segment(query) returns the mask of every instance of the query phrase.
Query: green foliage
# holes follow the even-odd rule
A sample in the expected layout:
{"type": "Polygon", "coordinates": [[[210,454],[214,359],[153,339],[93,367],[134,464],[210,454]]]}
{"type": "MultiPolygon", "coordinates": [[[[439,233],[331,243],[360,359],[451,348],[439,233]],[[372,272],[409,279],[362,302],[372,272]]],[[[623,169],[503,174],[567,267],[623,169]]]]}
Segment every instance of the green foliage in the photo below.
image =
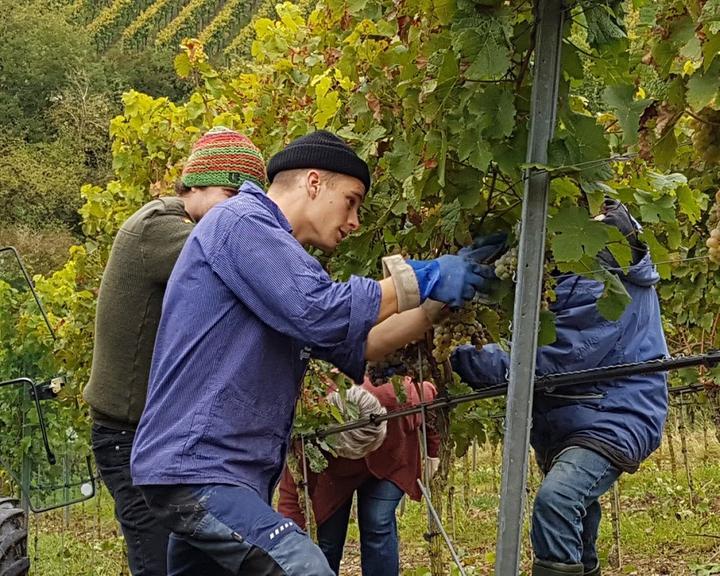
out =
{"type": "MultiPolygon", "coordinates": [[[[114,178],[108,185],[83,187],[82,229],[86,237],[63,269],[38,284],[56,318],[65,317],[55,351],[80,383],[88,374],[95,289],[114,234],[125,219],[153,195],[169,192],[193,141],[207,128],[218,123],[246,132],[269,158],[291,139],[317,128],[333,129],[347,139],[369,163],[373,172],[373,188],[363,207],[363,226],[326,265],[336,279],[355,274],[379,275],[378,257],[393,251],[420,258],[455,251],[478,233],[512,228],[518,223],[525,170],[546,170],[552,180],[548,235],[548,266],[584,274],[606,283],[600,311],[611,320],[621,314],[629,298],[616,277],[603,272],[594,257],[607,244],[622,266],[630,261],[627,241],[605,225],[591,220],[606,194],[626,203],[644,226],[643,234],[665,282],[659,289],[674,351],[718,344],[716,305],[720,296],[715,264],[706,262],[705,235],[719,173],[691,143],[697,129],[687,118],[700,105],[711,111],[718,106],[713,74],[718,22],[710,9],[698,14],[674,1],[635,0],[627,27],[620,2],[583,2],[572,9],[565,33],[567,56],[563,59],[557,127],[546,166],[524,166],[532,81],[534,21],[530,3],[410,0],[400,5],[382,0],[325,0],[311,9],[289,3],[261,7],[265,16],[252,19],[254,36],[246,56],[237,60],[232,71],[212,67],[201,42],[187,41],[174,62],[178,75],[194,89],[182,103],[129,90],[122,98],[123,113],[110,122],[114,178]],[[662,159],[658,169],[652,163],[656,154],[662,159]]],[[[213,18],[220,6],[211,0],[194,0],[158,35],[158,42],[172,44],[213,18]]],[[[482,408],[470,407],[453,429],[460,450],[484,432],[482,408]]],[[[492,339],[505,337],[512,313],[512,296],[507,290],[494,308],[492,339]]],[[[309,430],[329,415],[322,408],[298,423],[309,430]]],[[[550,315],[543,314],[542,341],[551,342],[550,315]]],[[[235,53],[244,54],[246,32],[235,53]]],[[[11,340],[28,338],[23,328],[11,340]]]]}
{"type": "Polygon", "coordinates": [[[13,2],[1,0],[0,10],[4,15],[3,27],[0,31],[0,61],[2,65],[0,76],[0,125],[17,133],[23,133],[35,140],[46,140],[49,131],[42,114],[51,104],[53,95],[63,88],[71,71],[83,60],[90,60],[87,36],[75,33],[75,27],[65,21],[61,13],[43,9],[42,4],[13,2]]]}
{"type": "Polygon", "coordinates": [[[3,207],[0,224],[22,224],[35,228],[65,227],[79,224],[78,211],[82,204],[79,189],[86,176],[84,168],[84,157],[77,154],[77,149],[66,141],[58,141],[51,143],[28,144],[17,138],[7,138],[0,141],[0,154],[3,158],[0,168],[0,203],[3,207]]]}

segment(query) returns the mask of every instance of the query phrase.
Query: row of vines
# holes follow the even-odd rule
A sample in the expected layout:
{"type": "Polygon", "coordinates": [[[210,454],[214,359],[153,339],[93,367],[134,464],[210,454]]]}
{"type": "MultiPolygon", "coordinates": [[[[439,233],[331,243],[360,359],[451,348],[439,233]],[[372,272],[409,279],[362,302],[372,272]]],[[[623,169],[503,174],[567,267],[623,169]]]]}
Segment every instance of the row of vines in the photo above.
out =
{"type": "Polygon", "coordinates": [[[193,37],[200,38],[209,54],[220,55],[226,60],[232,59],[250,43],[249,36],[252,28],[245,29],[258,6],[258,0],[231,0],[226,2],[217,0],[113,0],[105,4],[78,0],[68,6],[68,12],[73,19],[86,25],[87,32],[94,41],[97,48],[101,52],[117,46],[124,50],[142,50],[157,48],[176,49],[184,38],[193,37]],[[240,47],[238,37],[247,39],[240,47]]]}

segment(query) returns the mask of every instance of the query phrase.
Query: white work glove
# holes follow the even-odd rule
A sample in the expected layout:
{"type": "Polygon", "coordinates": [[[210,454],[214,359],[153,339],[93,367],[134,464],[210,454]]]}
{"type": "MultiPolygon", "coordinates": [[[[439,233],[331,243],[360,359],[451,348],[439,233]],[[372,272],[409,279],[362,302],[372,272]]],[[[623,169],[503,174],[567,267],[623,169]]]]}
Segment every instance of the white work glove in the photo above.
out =
{"type": "MultiPolygon", "coordinates": [[[[392,277],[395,285],[398,299],[398,312],[404,311],[415,307],[419,301],[419,290],[417,280],[413,271],[399,255],[382,258],[384,278],[392,277]]],[[[445,303],[428,298],[424,301],[420,305],[431,324],[435,324],[444,319],[449,312],[449,307],[445,303]]]]}
{"type": "MultiPolygon", "coordinates": [[[[387,421],[376,424],[372,423],[357,429],[341,432],[335,435],[333,446],[338,456],[354,460],[361,459],[381,446],[385,439],[387,431],[387,421]]],[[[361,386],[356,385],[348,390],[346,396],[347,402],[354,405],[358,408],[358,419],[366,418],[371,415],[386,414],[386,410],[375,396],[361,386]]],[[[342,398],[338,392],[332,392],[328,397],[328,402],[337,406],[346,418],[349,416],[342,398]]]]}
{"type": "Polygon", "coordinates": [[[470,259],[462,256],[445,254],[431,260],[406,260],[400,255],[389,256],[382,259],[384,275],[392,277],[397,297],[398,313],[417,307],[428,298],[449,304],[451,308],[458,308],[473,298],[477,290],[484,291],[487,284],[491,281],[490,274],[494,274],[491,267],[485,267],[470,259]]]}
{"type": "Polygon", "coordinates": [[[440,464],[440,458],[434,457],[427,457],[426,462],[428,474],[428,479],[432,479],[437,472],[439,468],[440,464]]]}

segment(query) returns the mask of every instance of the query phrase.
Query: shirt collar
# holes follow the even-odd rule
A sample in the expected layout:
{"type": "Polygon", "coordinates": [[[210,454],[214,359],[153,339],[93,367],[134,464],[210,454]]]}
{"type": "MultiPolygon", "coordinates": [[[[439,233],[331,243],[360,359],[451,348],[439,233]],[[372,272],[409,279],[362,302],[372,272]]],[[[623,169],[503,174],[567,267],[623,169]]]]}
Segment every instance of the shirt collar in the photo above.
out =
{"type": "Polygon", "coordinates": [[[239,189],[239,193],[248,193],[254,196],[274,214],[282,228],[286,230],[287,232],[292,233],[292,228],[289,222],[277,204],[267,196],[266,192],[252,182],[248,181],[243,183],[239,189]]]}

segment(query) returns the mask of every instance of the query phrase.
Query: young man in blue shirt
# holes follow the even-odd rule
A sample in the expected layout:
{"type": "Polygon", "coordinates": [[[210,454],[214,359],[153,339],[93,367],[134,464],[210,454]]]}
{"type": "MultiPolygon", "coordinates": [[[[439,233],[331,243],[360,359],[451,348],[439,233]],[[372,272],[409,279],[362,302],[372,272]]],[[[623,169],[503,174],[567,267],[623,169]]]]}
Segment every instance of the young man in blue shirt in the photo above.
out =
{"type": "Polygon", "coordinates": [[[285,460],[298,395],[309,357],[327,360],[361,383],[366,359],[376,359],[419,336],[430,327],[430,319],[420,304],[430,299],[458,307],[486,284],[475,263],[461,256],[446,255],[431,261],[405,261],[399,255],[383,259],[389,277],[381,281],[352,276],[348,282],[333,282],[317,261],[304,250],[305,245],[331,252],[350,233],[359,227],[358,210],[371,184],[368,166],[338,136],[322,131],[295,140],[268,163],[269,186],[268,193],[247,182],[236,197],[219,205],[193,230],[172,273],[167,290],[153,358],[146,405],[133,446],[132,475],[154,513],[172,530],[168,555],[170,576],[208,575],[218,573],[286,576],[332,576],[322,552],[293,522],[271,509],[270,502],[285,460]]]}

